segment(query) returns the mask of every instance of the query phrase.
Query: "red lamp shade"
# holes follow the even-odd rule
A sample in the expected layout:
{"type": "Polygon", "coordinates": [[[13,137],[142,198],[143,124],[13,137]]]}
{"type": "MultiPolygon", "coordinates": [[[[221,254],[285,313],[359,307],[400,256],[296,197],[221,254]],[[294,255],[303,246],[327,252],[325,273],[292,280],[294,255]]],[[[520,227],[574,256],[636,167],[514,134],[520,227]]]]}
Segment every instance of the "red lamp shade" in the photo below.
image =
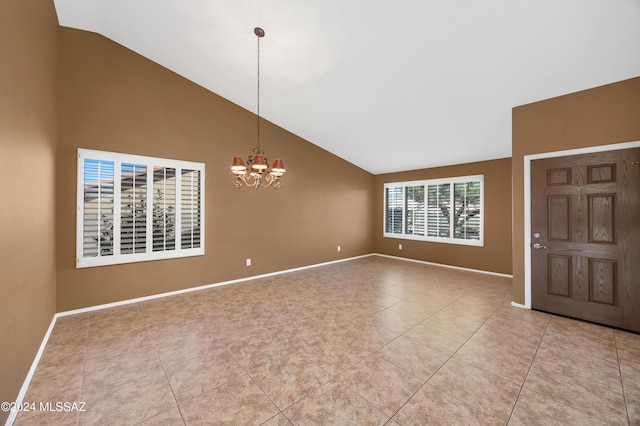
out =
{"type": "Polygon", "coordinates": [[[231,168],[233,173],[236,174],[242,174],[246,171],[246,167],[242,158],[243,157],[235,156],[233,159],[232,167],[231,168]]]}
{"type": "Polygon", "coordinates": [[[265,159],[263,155],[256,155],[252,163],[252,168],[258,170],[262,170],[267,168],[267,164],[265,159]]]}
{"type": "Polygon", "coordinates": [[[284,167],[283,162],[281,159],[276,159],[274,162],[272,169],[272,172],[275,174],[281,175],[286,171],[284,167]]]}

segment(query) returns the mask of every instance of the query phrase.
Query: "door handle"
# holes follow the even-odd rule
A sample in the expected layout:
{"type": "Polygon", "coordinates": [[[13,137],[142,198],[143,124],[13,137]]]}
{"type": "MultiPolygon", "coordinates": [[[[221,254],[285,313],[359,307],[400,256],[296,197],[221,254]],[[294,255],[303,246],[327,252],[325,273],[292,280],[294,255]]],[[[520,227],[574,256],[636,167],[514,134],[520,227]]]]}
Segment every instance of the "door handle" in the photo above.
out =
{"type": "Polygon", "coordinates": [[[537,250],[542,249],[547,249],[547,246],[543,245],[540,245],[542,244],[536,242],[536,243],[533,244],[533,248],[537,250]]]}

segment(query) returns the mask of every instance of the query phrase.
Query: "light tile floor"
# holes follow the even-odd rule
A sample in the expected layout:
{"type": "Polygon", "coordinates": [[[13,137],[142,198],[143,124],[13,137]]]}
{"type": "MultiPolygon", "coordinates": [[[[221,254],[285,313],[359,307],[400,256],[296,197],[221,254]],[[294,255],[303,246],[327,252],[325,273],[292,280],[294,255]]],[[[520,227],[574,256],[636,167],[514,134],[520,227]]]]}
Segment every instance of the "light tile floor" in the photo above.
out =
{"type": "Polygon", "coordinates": [[[15,425],[82,425],[101,424],[126,425],[240,424],[295,425],[536,424],[640,424],[640,335],[510,306],[511,279],[374,256],[331,265],[58,319],[24,400],[32,402],[84,402],[85,412],[21,411],[15,425]]]}

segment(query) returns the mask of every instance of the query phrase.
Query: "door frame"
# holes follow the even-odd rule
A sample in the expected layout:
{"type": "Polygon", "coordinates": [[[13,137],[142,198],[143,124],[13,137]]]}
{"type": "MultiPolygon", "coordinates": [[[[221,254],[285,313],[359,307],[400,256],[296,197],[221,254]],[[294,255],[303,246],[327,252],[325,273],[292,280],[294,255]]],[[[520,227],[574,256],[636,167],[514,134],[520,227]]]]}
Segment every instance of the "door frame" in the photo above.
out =
{"type": "Polygon", "coordinates": [[[531,309],[532,300],[531,291],[532,280],[531,271],[531,235],[532,231],[531,226],[531,187],[532,183],[531,174],[531,161],[541,159],[599,152],[619,150],[640,147],[640,140],[638,141],[628,142],[596,146],[565,150],[526,155],[524,157],[524,255],[525,281],[524,304],[520,304],[513,302],[511,304],[516,307],[531,309]]]}

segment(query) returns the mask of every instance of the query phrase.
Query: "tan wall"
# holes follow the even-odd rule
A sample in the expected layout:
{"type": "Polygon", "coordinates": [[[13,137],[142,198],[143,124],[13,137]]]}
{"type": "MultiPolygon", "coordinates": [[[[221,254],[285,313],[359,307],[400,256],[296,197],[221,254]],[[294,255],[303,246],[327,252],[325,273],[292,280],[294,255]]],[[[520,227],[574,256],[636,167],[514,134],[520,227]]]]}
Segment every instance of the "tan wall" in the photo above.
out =
{"type": "Polygon", "coordinates": [[[555,98],[513,108],[513,164],[513,215],[514,233],[513,256],[514,271],[513,300],[518,303],[524,303],[525,282],[524,259],[524,156],[527,155],[640,140],[640,77],[627,80],[555,98]]]}
{"type": "Polygon", "coordinates": [[[261,141],[268,158],[283,157],[287,170],[284,189],[238,190],[231,185],[230,165],[234,155],[246,156],[255,143],[255,115],[101,36],[83,31],[60,28],[60,144],[57,157],[57,310],[63,311],[250,276],[370,253],[372,249],[372,175],[269,122],[261,127],[261,141]],[[76,152],[78,147],[206,163],[206,256],[81,269],[75,269],[76,152]],[[245,258],[252,258],[253,267],[245,266],[245,258]]]}
{"type": "MultiPolygon", "coordinates": [[[[0,343],[0,401],[14,401],[53,316],[55,304],[55,272],[54,173],[57,130],[55,103],[57,20],[52,1],[32,0],[2,0],[0,4],[0,161],[0,214],[0,343]]],[[[4,424],[9,413],[0,411],[0,424],[4,424]]]]}
{"type": "Polygon", "coordinates": [[[474,269],[507,274],[511,274],[511,158],[497,160],[379,175],[374,177],[374,251],[378,253],[474,269]],[[384,183],[484,174],[484,204],[485,208],[484,229],[484,247],[479,247],[383,237],[384,197],[384,183]],[[399,243],[404,247],[401,251],[398,247],[399,243]]]}

